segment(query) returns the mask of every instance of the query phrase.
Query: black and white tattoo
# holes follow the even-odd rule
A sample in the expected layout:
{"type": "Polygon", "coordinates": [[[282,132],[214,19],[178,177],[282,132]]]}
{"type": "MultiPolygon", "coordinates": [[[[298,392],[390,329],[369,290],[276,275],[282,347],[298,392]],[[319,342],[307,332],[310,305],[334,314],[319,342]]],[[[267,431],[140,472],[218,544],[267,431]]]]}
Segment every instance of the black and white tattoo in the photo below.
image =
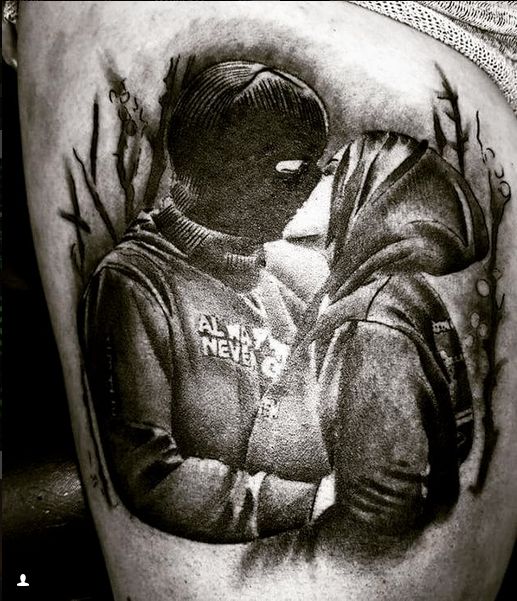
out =
{"type": "Polygon", "coordinates": [[[385,553],[400,540],[413,540],[428,524],[447,517],[465,486],[459,474],[477,439],[485,442],[472,492],[482,489],[496,437],[490,402],[502,362],[495,349],[503,308],[498,281],[497,236],[511,191],[495,153],[483,143],[479,114],[477,118],[477,139],[489,180],[490,199],[468,182],[475,147],[469,140],[470,121],[461,114],[458,96],[448,78],[438,69],[441,86],[429,113],[434,140],[418,139],[404,132],[370,131],[345,141],[330,160],[328,146],[332,131],[324,98],[298,75],[256,62],[228,61],[197,68],[194,60],[172,59],[165,79],[159,121],[152,125],[142,102],[110,68],[104,102],[94,99],[89,150],[80,150],[81,139],[65,162],[72,209],[59,212],[73,226],[72,265],[84,290],[77,315],[83,355],[85,399],[94,447],[93,475],[111,504],[121,503],[141,521],[170,534],[213,543],[248,542],[289,532],[315,535],[331,522],[337,534],[365,550],[385,553]],[[268,262],[270,243],[283,238],[287,244],[323,249],[329,265],[320,288],[302,291],[268,262]],[[117,113],[119,127],[114,157],[98,156],[102,105],[117,113]],[[124,200],[116,216],[98,188],[99,164],[109,161],[124,200]],[[328,216],[319,232],[294,225],[315,208],[328,216]],[[103,259],[87,216],[92,214],[105,231],[103,259]],[[460,286],[454,303],[455,277],[472,284],[474,293],[460,286]]]}

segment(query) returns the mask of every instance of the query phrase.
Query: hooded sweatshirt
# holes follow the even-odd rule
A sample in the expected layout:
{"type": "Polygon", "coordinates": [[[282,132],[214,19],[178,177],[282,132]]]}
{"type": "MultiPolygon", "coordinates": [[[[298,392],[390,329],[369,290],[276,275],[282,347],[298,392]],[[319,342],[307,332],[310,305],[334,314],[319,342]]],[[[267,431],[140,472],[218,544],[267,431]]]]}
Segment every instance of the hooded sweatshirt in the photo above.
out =
{"type": "Polygon", "coordinates": [[[102,261],[91,278],[81,305],[79,324],[88,382],[108,471],[118,497],[140,520],[172,534],[210,542],[239,542],[301,526],[309,521],[318,483],[307,479],[302,482],[288,481],[274,475],[244,471],[248,440],[262,394],[284,368],[304,304],[264,268],[263,248],[242,239],[215,232],[188,220],[173,203],[162,210],[141,214],[120,243],[102,261]]]}
{"type": "Polygon", "coordinates": [[[459,491],[459,465],[469,453],[473,436],[472,398],[467,371],[456,329],[442,300],[424,275],[440,276],[459,271],[484,257],[488,248],[488,235],[482,210],[463,176],[425,143],[389,131],[365,134],[348,147],[335,176],[328,239],[335,244],[329,279],[308,314],[285,373],[264,398],[251,438],[249,452],[256,470],[262,465],[286,478],[291,468],[300,478],[306,469],[314,473],[336,471],[336,507],[347,520],[348,528],[369,529],[376,534],[399,535],[418,528],[439,515],[445,515],[457,499],[459,491]],[[306,435],[288,450],[279,442],[295,430],[306,435]],[[298,458],[309,455],[310,461],[300,464],[298,458]]]}

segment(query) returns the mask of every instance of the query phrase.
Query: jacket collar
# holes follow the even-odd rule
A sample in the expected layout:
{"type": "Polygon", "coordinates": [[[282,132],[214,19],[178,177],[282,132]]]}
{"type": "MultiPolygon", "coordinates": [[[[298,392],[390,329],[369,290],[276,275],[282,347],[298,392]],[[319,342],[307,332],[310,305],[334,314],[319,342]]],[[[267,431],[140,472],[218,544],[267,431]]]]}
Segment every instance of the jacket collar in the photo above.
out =
{"type": "Polygon", "coordinates": [[[191,220],[180,210],[172,198],[168,198],[164,203],[162,208],[152,213],[151,216],[160,234],[187,256],[188,260],[203,270],[211,272],[222,278],[242,279],[242,283],[256,281],[260,273],[261,268],[265,267],[265,254],[263,246],[247,238],[234,236],[213,230],[191,220]]]}

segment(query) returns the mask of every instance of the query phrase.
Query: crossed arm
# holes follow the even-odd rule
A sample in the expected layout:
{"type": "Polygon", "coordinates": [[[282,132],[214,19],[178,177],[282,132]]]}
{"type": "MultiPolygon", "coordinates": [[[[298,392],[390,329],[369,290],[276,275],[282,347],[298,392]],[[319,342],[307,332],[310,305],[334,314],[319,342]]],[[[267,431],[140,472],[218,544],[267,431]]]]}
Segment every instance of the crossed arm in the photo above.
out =
{"type": "Polygon", "coordinates": [[[83,313],[84,346],[86,366],[103,448],[116,491],[128,508],[143,521],[164,531],[193,539],[214,542],[242,542],[302,527],[316,517],[325,506],[315,506],[319,483],[288,480],[262,472],[252,474],[210,457],[189,456],[180,450],[172,430],[175,424],[174,407],[174,349],[164,314],[151,295],[125,276],[107,268],[94,277],[87,294],[83,313]]]}
{"type": "MultiPolygon", "coordinates": [[[[63,157],[69,157],[72,145],[84,148],[91,133],[92,97],[106,86],[106,72],[119,71],[130,90],[150,105],[163,93],[163,79],[169,57],[194,55],[202,64],[231,58],[267,61],[305,77],[318,87],[330,108],[338,146],[356,132],[373,129],[394,130],[432,140],[434,108],[450,110],[446,99],[430,104],[441,84],[435,63],[449,76],[468,138],[469,175],[475,175],[475,192],[490,200],[489,183],[506,196],[515,189],[516,121],[500,93],[479,69],[448,47],[405,26],[348,3],[275,2],[187,3],[23,2],[19,31],[19,87],[26,181],[36,250],[62,361],[81,466],[88,473],[89,438],[81,406],[79,359],[75,325],[77,294],[82,291],[70,263],[70,246],[75,240],[73,227],[59,218],[58,212],[71,206],[63,168],[63,157]],[[476,139],[476,113],[482,126],[476,139]]],[[[517,489],[512,475],[517,417],[512,394],[516,383],[511,361],[515,359],[515,281],[517,276],[514,237],[516,206],[512,199],[501,228],[498,291],[506,296],[496,351],[498,361],[506,357],[510,362],[499,371],[494,398],[494,423],[499,434],[486,487],[475,496],[463,491],[452,518],[432,529],[424,544],[411,549],[394,571],[351,567],[346,553],[335,560],[335,536],[319,555],[314,580],[307,576],[312,568],[302,560],[286,567],[281,579],[258,577],[237,591],[232,586],[242,564],[233,545],[219,545],[217,551],[142,528],[139,520],[131,520],[124,512],[107,508],[102,496],[84,479],[117,598],[128,599],[184,597],[241,599],[244,591],[263,598],[277,596],[328,598],[382,599],[388,592],[398,599],[433,598],[494,598],[515,539],[517,489]]],[[[98,155],[103,157],[102,176],[108,213],[120,216],[123,209],[113,180],[119,121],[111,120],[109,99],[99,96],[101,121],[98,155]]],[[[90,248],[105,238],[102,222],[93,218],[86,191],[81,191],[82,215],[91,226],[90,248]]],[[[149,440],[165,441],[165,448],[175,448],[169,422],[154,425],[149,440]]],[[[171,478],[196,460],[173,453],[167,454],[171,478]]],[[[452,153],[453,123],[445,116],[439,138],[452,153]]],[[[403,377],[395,367],[388,376],[401,382],[403,377]]],[[[470,300],[461,298],[458,303],[468,308],[470,300]]],[[[107,420],[103,431],[115,425],[107,420]]]]}

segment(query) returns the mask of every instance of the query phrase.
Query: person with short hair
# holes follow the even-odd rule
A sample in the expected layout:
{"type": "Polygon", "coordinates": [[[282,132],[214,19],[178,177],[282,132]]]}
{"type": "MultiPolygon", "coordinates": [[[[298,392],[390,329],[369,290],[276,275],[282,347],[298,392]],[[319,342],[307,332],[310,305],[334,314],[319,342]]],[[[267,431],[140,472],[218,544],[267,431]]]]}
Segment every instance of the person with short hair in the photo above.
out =
{"type": "Polygon", "coordinates": [[[325,146],[328,126],[325,108],[314,91],[301,80],[261,64],[233,61],[218,63],[202,71],[185,88],[172,115],[168,144],[175,180],[169,196],[158,208],[140,215],[119,244],[103,259],[91,278],[84,296],[79,321],[89,386],[109,474],[123,503],[140,519],[159,529],[190,538],[215,542],[242,541],[305,525],[311,518],[319,480],[290,481],[262,472],[252,474],[244,471],[248,439],[263,392],[282,372],[304,308],[302,301],[265,269],[263,243],[279,237],[287,222],[306,199],[320,176],[316,164],[325,146]]]}

